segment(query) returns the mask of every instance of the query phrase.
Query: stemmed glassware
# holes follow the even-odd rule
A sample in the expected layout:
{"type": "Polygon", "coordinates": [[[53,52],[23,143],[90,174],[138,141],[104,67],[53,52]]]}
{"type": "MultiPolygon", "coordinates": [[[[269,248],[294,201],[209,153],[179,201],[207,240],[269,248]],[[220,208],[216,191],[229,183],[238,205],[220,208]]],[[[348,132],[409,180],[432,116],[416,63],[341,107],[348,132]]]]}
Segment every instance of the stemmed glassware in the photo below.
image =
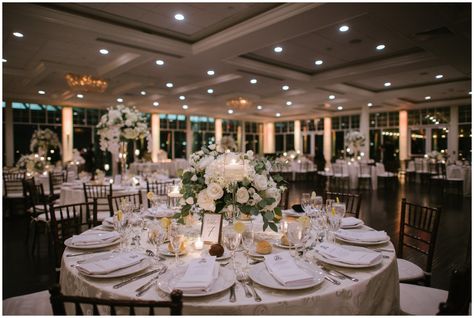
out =
{"type": "Polygon", "coordinates": [[[170,242],[172,248],[175,255],[175,263],[176,269],[177,269],[180,263],[179,256],[180,252],[180,248],[184,241],[184,239],[183,226],[175,221],[173,221],[170,225],[168,229],[168,238],[170,242]]]}
{"type": "Polygon", "coordinates": [[[306,214],[309,214],[311,211],[312,206],[311,201],[311,197],[310,193],[302,193],[301,202],[301,206],[303,210],[304,210],[306,214]]]}
{"type": "Polygon", "coordinates": [[[159,262],[159,249],[165,240],[167,235],[167,231],[158,223],[160,222],[154,222],[149,225],[148,235],[148,239],[151,244],[155,246],[155,260],[158,265],[159,262]]]}
{"type": "Polygon", "coordinates": [[[299,222],[292,222],[288,224],[288,231],[287,229],[288,240],[290,244],[289,249],[291,255],[291,248],[293,244],[295,247],[295,256],[294,254],[295,258],[297,253],[296,251],[297,245],[301,243],[303,236],[303,224],[299,222]]]}
{"type": "Polygon", "coordinates": [[[121,236],[121,240],[120,244],[119,251],[125,251],[127,244],[127,225],[128,221],[126,216],[123,212],[119,212],[121,213],[116,214],[113,219],[114,224],[114,228],[121,236]]]}
{"type": "Polygon", "coordinates": [[[335,242],[335,233],[340,227],[341,221],[345,214],[346,208],[346,207],[345,203],[339,203],[333,202],[330,208],[326,210],[329,226],[329,230],[331,233],[330,238],[333,243],[335,242]]]}
{"type": "Polygon", "coordinates": [[[252,223],[248,224],[247,224],[245,229],[243,233],[242,234],[242,245],[244,249],[247,253],[246,258],[246,268],[248,268],[249,262],[249,256],[248,254],[253,246],[254,245],[255,233],[253,230],[253,224],[252,223]]]}
{"type": "Polygon", "coordinates": [[[235,252],[236,250],[239,246],[241,242],[242,235],[234,230],[233,226],[228,226],[223,229],[223,239],[225,247],[231,252],[231,258],[233,265],[235,271],[235,252]]]}

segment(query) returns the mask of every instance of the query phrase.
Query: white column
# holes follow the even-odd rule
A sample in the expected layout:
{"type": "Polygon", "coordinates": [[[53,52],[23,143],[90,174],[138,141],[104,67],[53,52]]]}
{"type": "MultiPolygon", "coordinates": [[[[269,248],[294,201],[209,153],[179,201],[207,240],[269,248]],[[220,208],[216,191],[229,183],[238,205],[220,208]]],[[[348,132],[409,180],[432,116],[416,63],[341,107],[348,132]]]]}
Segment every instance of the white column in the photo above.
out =
{"type": "Polygon", "coordinates": [[[259,143],[258,154],[263,155],[264,153],[264,124],[260,123],[258,125],[258,133],[259,143]]]}
{"type": "Polygon", "coordinates": [[[331,161],[331,152],[332,154],[331,143],[332,123],[330,117],[325,117],[324,120],[324,130],[323,141],[324,145],[323,146],[324,157],[326,161],[326,165],[330,165],[331,161]]]}
{"type": "Polygon", "coordinates": [[[238,136],[239,140],[240,150],[241,152],[245,152],[245,142],[246,138],[245,121],[240,121],[240,137],[238,131],[238,136]]]}
{"type": "Polygon", "coordinates": [[[369,117],[369,108],[367,105],[363,105],[362,108],[360,118],[360,127],[359,129],[361,134],[365,137],[366,142],[365,140],[364,146],[361,147],[360,152],[363,153],[365,158],[369,158],[370,156],[369,146],[370,144],[369,117]]]}
{"type": "Polygon", "coordinates": [[[7,166],[14,166],[14,138],[13,119],[13,115],[12,102],[7,99],[5,107],[5,116],[4,120],[5,124],[5,143],[6,163],[7,166]]]}
{"type": "Polygon", "coordinates": [[[450,111],[450,119],[448,131],[448,155],[452,155],[454,150],[456,153],[456,159],[459,151],[458,137],[459,133],[459,117],[458,106],[451,106],[450,111]]]}
{"type": "Polygon", "coordinates": [[[408,137],[409,139],[408,128],[408,116],[407,111],[404,110],[399,112],[399,157],[400,161],[409,159],[409,151],[408,146],[409,142],[408,137]]]}
{"type": "Polygon", "coordinates": [[[263,127],[263,152],[266,153],[274,153],[275,151],[275,129],[274,124],[275,123],[271,122],[269,123],[265,123],[263,127]]]}
{"type": "Polygon", "coordinates": [[[300,120],[295,120],[294,123],[294,147],[297,152],[303,153],[302,142],[301,122],[300,120]]]}
{"type": "Polygon", "coordinates": [[[63,107],[62,110],[62,159],[63,163],[73,160],[73,111],[72,107],[63,107]]]}
{"type": "Polygon", "coordinates": [[[191,123],[190,116],[186,116],[186,157],[189,158],[192,153],[193,134],[192,129],[191,123]]]}
{"type": "Polygon", "coordinates": [[[215,119],[215,143],[218,144],[221,142],[222,137],[223,133],[222,126],[222,119],[215,119]]]}
{"type": "Polygon", "coordinates": [[[152,161],[157,163],[158,159],[158,153],[160,149],[160,117],[158,113],[152,113],[151,116],[151,127],[152,147],[151,151],[152,155],[152,161]]]}

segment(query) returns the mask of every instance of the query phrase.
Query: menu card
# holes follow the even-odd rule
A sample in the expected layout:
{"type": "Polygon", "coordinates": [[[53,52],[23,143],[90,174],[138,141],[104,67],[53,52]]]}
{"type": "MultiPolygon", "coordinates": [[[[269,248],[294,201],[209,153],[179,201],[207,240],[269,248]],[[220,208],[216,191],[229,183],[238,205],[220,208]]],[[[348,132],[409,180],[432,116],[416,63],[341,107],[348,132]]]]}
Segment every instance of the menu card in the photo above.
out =
{"type": "Polygon", "coordinates": [[[294,260],[287,251],[276,254],[268,255],[265,256],[265,264],[267,269],[272,276],[280,283],[285,286],[290,287],[296,287],[309,284],[314,281],[314,277],[297,266],[294,260]]]}

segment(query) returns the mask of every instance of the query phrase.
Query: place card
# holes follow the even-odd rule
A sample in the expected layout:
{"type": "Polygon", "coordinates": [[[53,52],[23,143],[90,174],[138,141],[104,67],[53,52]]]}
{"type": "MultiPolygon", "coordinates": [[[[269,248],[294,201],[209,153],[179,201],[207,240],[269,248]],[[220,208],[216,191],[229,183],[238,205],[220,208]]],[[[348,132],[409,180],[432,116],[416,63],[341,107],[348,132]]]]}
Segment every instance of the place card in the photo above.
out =
{"type": "Polygon", "coordinates": [[[202,242],[210,244],[220,243],[221,237],[223,218],[222,214],[214,213],[204,213],[202,223],[201,234],[202,242]]]}

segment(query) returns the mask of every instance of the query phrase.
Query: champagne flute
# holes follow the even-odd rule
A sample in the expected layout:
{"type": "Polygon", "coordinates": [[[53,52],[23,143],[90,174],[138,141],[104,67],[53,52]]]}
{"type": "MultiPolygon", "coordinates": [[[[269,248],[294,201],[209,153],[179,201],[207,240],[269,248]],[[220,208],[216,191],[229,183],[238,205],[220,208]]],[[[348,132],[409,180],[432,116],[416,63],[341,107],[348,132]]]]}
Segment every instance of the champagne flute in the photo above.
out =
{"type": "Polygon", "coordinates": [[[153,222],[155,223],[150,224],[148,232],[148,239],[151,244],[154,245],[156,253],[155,254],[155,259],[157,266],[159,263],[159,249],[160,247],[163,243],[165,239],[167,234],[165,229],[157,222],[153,222]]]}
{"type": "Polygon", "coordinates": [[[177,269],[180,263],[179,259],[180,249],[181,245],[184,241],[183,227],[175,221],[173,221],[170,225],[168,229],[168,238],[170,242],[172,248],[175,255],[175,263],[176,269],[177,269]]]}
{"type": "Polygon", "coordinates": [[[223,229],[223,238],[225,246],[231,253],[231,259],[233,264],[234,270],[235,272],[235,251],[239,246],[241,242],[241,239],[242,235],[234,230],[233,226],[228,226],[223,229]]]}

